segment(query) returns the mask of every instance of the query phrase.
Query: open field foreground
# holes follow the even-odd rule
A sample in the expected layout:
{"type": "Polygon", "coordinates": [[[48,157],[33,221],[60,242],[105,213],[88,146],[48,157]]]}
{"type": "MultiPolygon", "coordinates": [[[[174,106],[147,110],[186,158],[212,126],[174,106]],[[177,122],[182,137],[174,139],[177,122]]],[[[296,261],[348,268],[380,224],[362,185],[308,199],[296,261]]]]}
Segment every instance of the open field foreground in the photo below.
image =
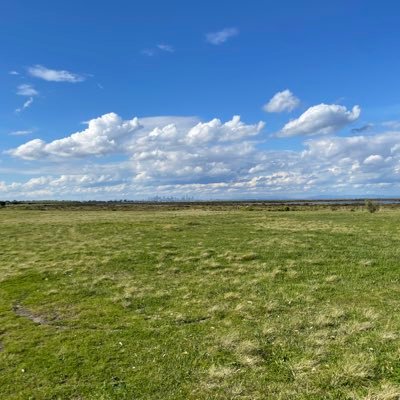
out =
{"type": "Polygon", "coordinates": [[[0,211],[0,399],[280,399],[360,399],[393,400],[400,398],[400,211],[384,209],[374,215],[362,210],[275,211],[247,210],[116,211],[20,210],[7,208],[0,211]]]}

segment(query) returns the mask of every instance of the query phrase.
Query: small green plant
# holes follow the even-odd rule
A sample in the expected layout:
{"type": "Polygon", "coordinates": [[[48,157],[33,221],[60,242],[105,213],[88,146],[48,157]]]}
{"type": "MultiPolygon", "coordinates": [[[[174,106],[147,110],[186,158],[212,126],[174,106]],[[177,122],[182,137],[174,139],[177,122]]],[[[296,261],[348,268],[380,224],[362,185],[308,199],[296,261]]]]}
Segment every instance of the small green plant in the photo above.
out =
{"type": "Polygon", "coordinates": [[[366,201],[365,199],[365,206],[367,210],[371,213],[374,213],[379,210],[379,205],[371,200],[367,199],[366,201]]]}

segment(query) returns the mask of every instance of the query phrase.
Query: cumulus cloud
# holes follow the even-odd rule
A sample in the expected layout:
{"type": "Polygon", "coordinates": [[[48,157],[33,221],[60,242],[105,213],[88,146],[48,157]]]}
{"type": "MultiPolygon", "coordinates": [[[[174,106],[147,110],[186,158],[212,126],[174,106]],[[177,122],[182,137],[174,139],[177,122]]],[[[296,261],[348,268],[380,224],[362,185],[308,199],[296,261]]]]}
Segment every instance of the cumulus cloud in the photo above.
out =
{"type": "Polygon", "coordinates": [[[39,175],[21,183],[1,183],[0,190],[4,198],[67,198],[94,199],[136,198],[141,199],[152,197],[156,194],[160,196],[180,196],[187,195],[197,199],[217,198],[278,198],[287,197],[308,198],[314,195],[354,195],[379,194],[383,195],[400,189],[400,158],[399,133],[387,133],[376,136],[340,137],[329,137],[307,140],[304,152],[259,150],[250,143],[234,142],[226,144],[195,147],[185,151],[174,146],[171,140],[157,145],[157,140],[139,149],[132,154],[129,162],[122,165],[110,164],[92,164],[76,167],[76,173],[39,175]]]}
{"type": "Polygon", "coordinates": [[[24,144],[8,152],[15,157],[30,160],[39,159],[45,157],[82,157],[91,155],[94,156],[110,154],[120,151],[122,151],[123,139],[137,130],[140,126],[137,117],[131,120],[123,121],[116,113],[109,113],[95,119],[90,120],[86,129],[82,131],[74,133],[70,136],[47,143],[40,139],[35,139],[24,144]]]}
{"type": "Polygon", "coordinates": [[[293,94],[290,90],[286,89],[286,90],[276,93],[263,107],[264,111],[271,113],[277,113],[286,111],[288,112],[292,111],[299,106],[300,100],[296,97],[293,94]]]}
{"type": "Polygon", "coordinates": [[[104,196],[109,196],[115,199],[115,194],[121,194],[127,186],[127,184],[119,181],[115,175],[107,174],[63,174],[58,176],[48,175],[35,177],[30,179],[25,182],[14,182],[7,184],[4,182],[0,182],[0,193],[7,194],[20,198],[25,198],[46,199],[60,196],[59,198],[66,196],[70,198],[75,196],[80,199],[83,197],[90,199],[99,195],[104,196]]]}
{"type": "Polygon", "coordinates": [[[193,144],[199,144],[209,142],[213,140],[222,141],[220,142],[226,141],[239,140],[256,135],[264,128],[265,124],[262,121],[255,125],[246,125],[240,120],[240,116],[234,116],[231,121],[229,121],[223,124],[218,118],[205,123],[199,123],[189,131],[186,137],[186,142],[193,144]]]}
{"type": "Polygon", "coordinates": [[[344,159],[349,159],[361,162],[367,157],[374,154],[380,154],[385,158],[396,154],[400,155],[400,132],[391,132],[370,136],[365,135],[346,137],[323,137],[306,141],[307,150],[302,155],[320,160],[328,160],[332,162],[344,159]]]}
{"type": "Polygon", "coordinates": [[[47,143],[40,139],[34,139],[8,152],[15,157],[29,160],[40,159],[44,157],[56,158],[97,156],[120,153],[135,155],[138,151],[151,154],[152,151],[159,151],[158,147],[162,144],[170,151],[179,148],[184,151],[191,146],[203,145],[212,142],[217,143],[238,141],[255,136],[264,128],[263,122],[253,125],[248,125],[242,122],[239,116],[235,116],[229,121],[222,123],[218,118],[205,123],[199,122],[195,117],[157,117],[140,119],[136,118],[125,121],[115,113],[110,113],[89,121],[87,129],[74,133],[70,136],[47,143]]]}
{"type": "Polygon", "coordinates": [[[351,111],[347,110],[344,106],[333,104],[330,105],[322,103],[321,104],[311,107],[302,114],[299,118],[289,121],[278,134],[279,137],[289,137],[303,135],[303,136],[322,135],[334,133],[345,127],[347,125],[357,120],[361,112],[360,106],[354,106],[351,111]]]}
{"type": "Polygon", "coordinates": [[[306,141],[307,150],[302,153],[302,161],[306,160],[310,160],[316,169],[325,171],[331,178],[330,184],[339,184],[345,187],[374,185],[377,187],[381,184],[392,185],[400,184],[400,156],[399,133],[394,133],[390,132],[372,136],[336,137],[329,137],[313,140],[306,141]]]}
{"type": "Polygon", "coordinates": [[[400,191],[400,131],[393,131],[371,135],[310,137],[304,143],[304,148],[298,151],[270,150],[265,144],[261,145],[263,123],[247,124],[235,116],[229,121],[218,120],[202,121],[195,117],[161,116],[124,120],[116,114],[110,113],[90,121],[85,130],[48,143],[40,139],[29,141],[10,152],[14,156],[27,160],[31,177],[23,182],[2,182],[0,188],[3,198],[51,198],[110,199],[121,198],[144,199],[155,196],[189,196],[197,199],[311,197],[315,195],[358,195],[394,193],[400,191]],[[111,159],[103,157],[111,154],[120,155],[111,159]],[[33,161],[41,159],[40,164],[33,161]]]}
{"type": "MultiPolygon", "coordinates": [[[[224,123],[217,118],[207,122],[200,122],[193,118],[186,118],[175,122],[157,126],[148,131],[140,132],[134,142],[129,146],[131,166],[135,182],[147,183],[156,181],[160,184],[174,183],[205,182],[211,183],[217,180],[233,179],[238,175],[239,171],[248,169],[252,161],[252,155],[256,158],[255,152],[254,137],[260,133],[264,125],[262,122],[255,124],[246,124],[241,121],[239,115],[224,123]]],[[[167,118],[163,117],[164,123],[169,122],[167,118]]],[[[144,124],[151,122],[139,120],[144,124]]]]}
{"type": "Polygon", "coordinates": [[[36,65],[28,68],[28,72],[31,76],[48,81],[57,82],[66,82],[75,83],[80,82],[85,80],[84,76],[77,74],[64,70],[58,70],[50,69],[41,65],[36,65]]]}
{"type": "Polygon", "coordinates": [[[208,33],[206,35],[206,41],[214,45],[220,45],[224,43],[229,39],[239,34],[239,32],[237,28],[226,28],[220,31],[208,33]]]}
{"type": "Polygon", "coordinates": [[[188,130],[195,125],[201,122],[198,117],[194,116],[153,116],[151,117],[144,117],[140,118],[140,124],[144,127],[146,131],[150,132],[152,130],[156,128],[164,127],[171,124],[175,125],[178,129],[183,130],[188,130]]]}

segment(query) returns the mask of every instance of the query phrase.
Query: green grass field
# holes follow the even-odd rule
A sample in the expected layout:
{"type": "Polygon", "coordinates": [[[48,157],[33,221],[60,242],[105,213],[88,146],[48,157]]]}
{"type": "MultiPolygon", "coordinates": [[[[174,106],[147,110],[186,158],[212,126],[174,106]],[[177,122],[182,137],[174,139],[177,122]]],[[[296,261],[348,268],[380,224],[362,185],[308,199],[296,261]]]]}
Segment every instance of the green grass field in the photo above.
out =
{"type": "Polygon", "coordinates": [[[234,210],[130,211],[43,211],[15,210],[11,208],[0,211],[0,399],[308,399],[360,399],[393,400],[400,397],[400,210],[384,210],[372,215],[364,211],[331,210],[278,212],[234,210]]]}

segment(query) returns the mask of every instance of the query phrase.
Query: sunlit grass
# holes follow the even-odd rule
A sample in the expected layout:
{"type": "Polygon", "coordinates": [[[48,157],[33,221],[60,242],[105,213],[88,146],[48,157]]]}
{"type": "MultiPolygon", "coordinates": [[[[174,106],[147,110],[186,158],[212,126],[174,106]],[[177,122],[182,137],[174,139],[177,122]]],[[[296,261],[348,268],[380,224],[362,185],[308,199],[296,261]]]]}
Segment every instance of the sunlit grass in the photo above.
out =
{"type": "Polygon", "coordinates": [[[0,399],[359,399],[394,400],[400,397],[400,211],[386,210],[373,214],[362,211],[306,211],[276,212],[239,210],[125,211],[33,211],[5,209],[0,214],[0,399]]]}

